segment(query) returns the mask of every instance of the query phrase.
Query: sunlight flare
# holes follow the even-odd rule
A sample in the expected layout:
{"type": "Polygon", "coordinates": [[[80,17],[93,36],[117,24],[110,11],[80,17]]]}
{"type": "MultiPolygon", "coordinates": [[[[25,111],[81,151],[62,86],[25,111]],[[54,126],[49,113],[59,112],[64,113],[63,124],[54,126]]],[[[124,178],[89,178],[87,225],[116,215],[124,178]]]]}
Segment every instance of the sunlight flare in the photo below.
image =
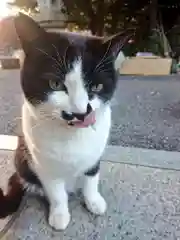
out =
{"type": "Polygon", "coordinates": [[[0,18],[1,18],[11,15],[12,11],[12,8],[11,10],[7,3],[8,2],[10,1],[6,0],[1,0],[0,3],[0,18]]]}

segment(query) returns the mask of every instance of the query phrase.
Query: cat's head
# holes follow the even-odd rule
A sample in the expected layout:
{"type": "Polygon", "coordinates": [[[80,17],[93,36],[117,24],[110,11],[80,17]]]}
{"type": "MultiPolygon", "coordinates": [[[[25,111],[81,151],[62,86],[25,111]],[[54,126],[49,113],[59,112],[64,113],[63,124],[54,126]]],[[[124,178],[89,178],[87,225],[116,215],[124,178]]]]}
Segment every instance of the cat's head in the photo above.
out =
{"type": "Polygon", "coordinates": [[[15,27],[25,54],[25,57],[21,72],[21,85],[26,99],[34,111],[42,114],[47,114],[59,119],[65,121],[70,125],[83,126],[88,126],[96,121],[96,113],[106,104],[111,100],[116,86],[117,78],[115,64],[119,53],[123,47],[133,35],[134,31],[132,30],[119,34],[107,39],[98,37],[79,35],[81,34],[63,32],[61,33],[51,33],[46,31],[29,17],[23,14],[19,14],[15,19],[15,27]]]}

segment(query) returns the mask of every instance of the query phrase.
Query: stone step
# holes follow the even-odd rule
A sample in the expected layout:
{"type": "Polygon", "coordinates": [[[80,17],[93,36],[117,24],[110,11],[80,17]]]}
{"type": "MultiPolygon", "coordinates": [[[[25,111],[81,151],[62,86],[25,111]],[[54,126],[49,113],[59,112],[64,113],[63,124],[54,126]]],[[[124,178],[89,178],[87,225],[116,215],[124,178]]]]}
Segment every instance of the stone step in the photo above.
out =
{"type": "MultiPolygon", "coordinates": [[[[55,231],[49,227],[46,220],[47,212],[42,202],[32,196],[27,197],[21,207],[22,209],[7,230],[3,239],[14,240],[23,240],[27,239],[38,240],[56,240],[60,239],[67,240],[73,239],[82,240],[86,239],[91,240],[97,239],[118,240],[122,239],[127,240],[135,239],[139,240],[143,239],[150,240],[154,239],[161,240],[170,240],[179,239],[180,235],[179,226],[180,219],[179,208],[179,191],[180,187],[179,176],[179,172],[170,170],[155,169],[141,166],[131,166],[127,164],[121,164],[117,162],[102,161],[101,170],[101,177],[100,190],[107,202],[108,206],[107,212],[104,216],[96,217],[86,211],[82,204],[83,200],[81,194],[71,196],[69,200],[70,211],[72,215],[70,224],[64,232],[55,231]]],[[[12,173],[13,169],[12,165],[13,151],[7,150],[0,150],[0,186],[5,188],[8,177],[12,173]]],[[[0,229],[2,229],[9,219],[4,220],[0,220],[0,229]]],[[[14,143],[8,148],[12,150],[16,146],[14,143]]],[[[15,138],[11,138],[13,142],[15,138]]]]}

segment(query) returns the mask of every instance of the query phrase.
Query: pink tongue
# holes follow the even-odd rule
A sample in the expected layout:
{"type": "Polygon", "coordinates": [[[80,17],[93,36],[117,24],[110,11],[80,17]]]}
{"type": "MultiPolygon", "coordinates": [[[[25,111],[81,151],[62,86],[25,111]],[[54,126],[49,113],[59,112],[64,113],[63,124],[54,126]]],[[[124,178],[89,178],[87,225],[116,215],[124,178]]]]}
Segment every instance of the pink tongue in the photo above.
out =
{"type": "Polygon", "coordinates": [[[86,117],[83,122],[78,121],[76,122],[72,122],[75,124],[73,125],[79,128],[82,128],[87,127],[94,124],[96,121],[95,116],[95,112],[94,111],[92,112],[87,116],[86,117]]]}

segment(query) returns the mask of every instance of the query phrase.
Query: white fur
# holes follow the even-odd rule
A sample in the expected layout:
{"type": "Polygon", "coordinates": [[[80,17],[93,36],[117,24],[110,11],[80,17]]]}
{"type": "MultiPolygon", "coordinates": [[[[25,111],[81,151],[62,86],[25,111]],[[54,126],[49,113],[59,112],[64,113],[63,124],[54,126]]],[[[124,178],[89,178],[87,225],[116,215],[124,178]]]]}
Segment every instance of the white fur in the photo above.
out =
{"type": "Polygon", "coordinates": [[[84,196],[86,204],[86,205],[91,212],[95,214],[100,215],[104,214],[106,210],[106,203],[102,196],[100,194],[98,190],[99,174],[94,175],[96,176],[90,177],[85,179],[83,191],[84,196]]]}
{"type": "MultiPolygon", "coordinates": [[[[66,122],[61,119],[60,114],[60,110],[75,110],[81,112],[85,111],[85,107],[88,103],[87,94],[83,85],[82,77],[80,71],[80,64],[78,61],[72,72],[66,76],[66,85],[69,92],[73,85],[72,92],[69,97],[65,94],[61,92],[56,92],[49,96],[49,101],[37,107],[33,107],[25,100],[22,110],[23,128],[24,135],[33,159],[32,167],[40,179],[43,185],[50,202],[50,206],[49,224],[56,229],[65,229],[70,221],[70,214],[68,208],[68,198],[66,190],[66,184],[70,181],[74,182],[74,178],[76,178],[95,165],[100,158],[103,152],[107,142],[111,124],[111,111],[109,105],[105,105],[97,99],[93,100],[96,117],[96,122],[93,127],[79,128],[68,126],[66,122]],[[53,111],[54,115],[51,114],[53,111]],[[77,71],[78,66],[79,70],[77,71]]],[[[96,214],[103,214],[106,209],[106,203],[98,191],[99,174],[93,177],[86,177],[83,190],[86,204],[90,211],[96,214]]]]}
{"type": "Polygon", "coordinates": [[[70,103],[72,107],[72,112],[86,113],[87,109],[88,99],[87,91],[86,93],[83,83],[83,81],[79,81],[82,79],[82,73],[81,68],[82,70],[81,60],[74,62],[73,70],[65,76],[65,84],[67,88],[69,93],[70,103]]]}
{"type": "Polygon", "coordinates": [[[68,112],[82,113],[86,113],[87,109],[88,100],[88,96],[83,84],[82,78],[81,65],[81,60],[78,60],[74,62],[73,66],[73,70],[68,73],[65,78],[65,84],[68,90],[68,96],[65,92],[59,91],[58,91],[51,95],[49,99],[56,108],[57,110],[57,106],[58,104],[58,108],[62,109],[68,112]]]}

